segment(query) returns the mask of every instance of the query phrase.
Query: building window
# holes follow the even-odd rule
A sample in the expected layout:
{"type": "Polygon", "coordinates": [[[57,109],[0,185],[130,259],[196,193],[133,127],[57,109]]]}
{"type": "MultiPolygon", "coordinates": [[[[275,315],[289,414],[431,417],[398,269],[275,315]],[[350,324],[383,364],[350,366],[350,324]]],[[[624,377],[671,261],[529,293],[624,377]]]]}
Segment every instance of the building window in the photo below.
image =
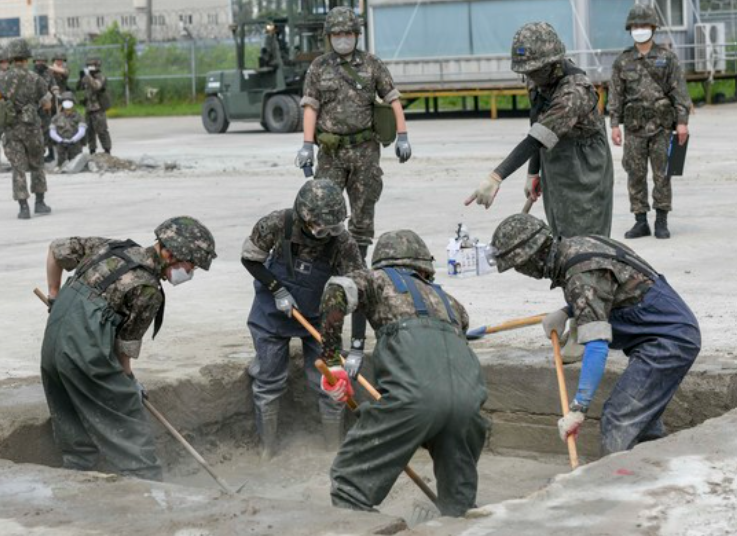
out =
{"type": "Polygon", "coordinates": [[[0,37],[20,37],[20,18],[6,18],[4,19],[0,19],[0,37]]]}
{"type": "Polygon", "coordinates": [[[137,17],[134,15],[131,15],[127,16],[121,16],[121,26],[126,27],[136,27],[137,25],[137,17]]]}
{"type": "Polygon", "coordinates": [[[152,15],[151,18],[151,22],[152,26],[165,26],[166,24],[165,17],[162,13],[157,15],[152,15]]]}
{"type": "Polygon", "coordinates": [[[80,28],[80,21],[79,17],[67,17],[66,21],[68,29],[76,29],[80,28]]]}
{"type": "Polygon", "coordinates": [[[186,25],[192,25],[193,23],[193,15],[191,14],[180,14],[179,17],[180,22],[186,25]]]}
{"type": "Polygon", "coordinates": [[[686,0],[654,0],[654,6],[659,16],[664,22],[664,26],[670,28],[686,28],[686,0]]]}
{"type": "Polygon", "coordinates": [[[207,20],[208,20],[208,24],[213,25],[217,25],[218,23],[218,14],[216,13],[208,13],[207,20]]]}
{"type": "Polygon", "coordinates": [[[103,28],[106,26],[105,21],[105,17],[103,16],[97,16],[96,18],[97,28],[103,28]]]}
{"type": "Polygon", "coordinates": [[[35,30],[35,36],[45,36],[49,35],[48,15],[42,15],[40,16],[36,16],[34,20],[35,22],[34,26],[35,30]]]}

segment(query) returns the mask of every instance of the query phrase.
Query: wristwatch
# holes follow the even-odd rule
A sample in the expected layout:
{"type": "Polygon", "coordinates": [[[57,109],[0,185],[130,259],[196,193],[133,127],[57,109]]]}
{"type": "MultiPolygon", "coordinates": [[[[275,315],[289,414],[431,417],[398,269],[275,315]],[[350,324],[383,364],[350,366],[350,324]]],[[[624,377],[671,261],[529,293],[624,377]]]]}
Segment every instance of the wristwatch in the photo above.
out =
{"type": "Polygon", "coordinates": [[[571,403],[569,407],[569,410],[573,412],[574,411],[586,414],[588,410],[588,407],[581,404],[577,401],[574,399],[571,403]]]}

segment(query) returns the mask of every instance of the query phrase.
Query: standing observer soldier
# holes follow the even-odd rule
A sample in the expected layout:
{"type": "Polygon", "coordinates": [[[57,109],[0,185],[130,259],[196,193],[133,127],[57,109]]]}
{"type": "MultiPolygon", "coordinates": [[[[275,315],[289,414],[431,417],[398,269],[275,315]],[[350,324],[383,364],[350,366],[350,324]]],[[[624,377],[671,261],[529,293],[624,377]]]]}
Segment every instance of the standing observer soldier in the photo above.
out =
{"type": "Polygon", "coordinates": [[[461,516],[475,504],[478,480],[476,465],[481,454],[489,425],[480,412],[487,394],[479,361],[467,344],[465,333],[469,322],[465,307],[432,282],[434,275],[433,258],[423,240],[411,230],[384,233],[378,240],[372,256],[372,269],[354,272],[345,277],[334,277],[329,280],[321,302],[323,357],[339,381],[332,387],[323,379],[321,386],[337,400],[345,400],[352,392],[349,375],[341,366],[340,353],[344,316],[357,309],[364,311],[378,336],[372,359],[381,400],[361,405],[358,423],[350,430],[332,466],[332,501],[335,506],[370,511],[384,500],[399,475],[419,447],[425,446],[432,457],[437,484],[438,506],[443,515],[461,516]]]}
{"type": "MultiPolygon", "coordinates": [[[[323,31],[329,39],[331,51],[315,59],[306,74],[301,104],[304,110],[304,144],[297,154],[297,165],[302,168],[313,166],[315,142],[320,149],[315,177],[332,180],[343,190],[347,191],[351,212],[348,228],[358,244],[364,259],[374,236],[375,206],[380,197],[383,187],[380,163],[381,149],[376,129],[384,129],[373,121],[377,96],[390,105],[396,125],[397,135],[395,151],[400,163],[408,161],[411,156],[406,124],[399,93],[388,70],[378,57],[356,48],[362,25],[361,21],[350,7],[335,7],[327,14],[323,31]]],[[[353,332],[356,338],[350,346],[357,351],[363,351],[366,321],[360,314],[353,317],[353,332]]]]}
{"type": "Polygon", "coordinates": [[[570,237],[585,234],[609,235],[611,229],[613,194],[613,166],[603,118],[599,112],[597,91],[584,72],[565,57],[565,46],[551,25],[543,22],[525,24],[514,36],[512,46],[512,70],[527,77],[531,103],[530,121],[531,127],[527,136],[488,177],[466,201],[466,206],[475,200],[489,209],[503,180],[529,160],[528,175],[524,190],[525,196],[534,200],[542,193],[546,216],[554,234],[570,237]]]}
{"type": "Polygon", "coordinates": [[[54,80],[54,84],[58,89],[60,94],[71,90],[68,85],[69,70],[66,65],[67,57],[63,52],[56,52],[51,56],[52,60],[52,64],[48,67],[54,80]]]}
{"type": "Polygon", "coordinates": [[[662,274],[658,274],[649,264],[624,245],[605,237],[593,235],[568,238],[556,237],[545,223],[527,214],[516,214],[503,220],[493,235],[492,244],[499,273],[513,268],[520,273],[538,279],[550,279],[553,287],[563,288],[566,307],[547,316],[542,324],[549,338],[552,331],[562,334],[569,318],[575,318],[578,326],[577,340],[585,349],[578,388],[569,413],[557,423],[564,442],[570,434],[577,434],[603,375],[610,347],[623,350],[630,363],[620,376],[603,408],[600,425],[602,455],[634,448],[637,443],[660,438],[666,435],[661,416],[700,351],[701,337],[697,320],[682,298],[672,289],[662,274]]]}
{"type": "Polygon", "coordinates": [[[8,54],[13,63],[9,70],[0,79],[0,92],[4,101],[0,121],[5,130],[3,144],[6,155],[12,167],[13,183],[13,198],[18,201],[20,208],[18,219],[30,219],[31,215],[27,200],[30,196],[25,173],[31,172],[31,191],[36,197],[34,211],[36,215],[45,215],[51,213],[51,208],[45,204],[45,195],[47,188],[44,166],[44,144],[38,108],[51,109],[51,96],[45,83],[38,75],[28,70],[27,66],[31,53],[28,43],[23,39],[14,39],[8,46],[8,54]]]}
{"type": "Polygon", "coordinates": [[[154,230],[157,240],[153,246],[142,248],[131,240],[119,241],[96,237],[74,237],[54,240],[50,245],[47,263],[48,294],[52,303],[43,342],[41,372],[55,440],[62,453],[63,466],[68,469],[93,470],[100,454],[120,474],[161,481],[161,468],[155,452],[153,435],[142,404],[145,391],[132,373],[131,360],[139,357],[143,337],[153,321],[155,337],[163,321],[164,299],[161,279],[177,285],[191,279],[196,268],[207,270],[216,256],[214,238],[207,228],[194,218],[183,216],[166,220],[154,230]],[[76,271],[61,288],[62,270],[76,271]]]}
{"type": "MultiPolygon", "coordinates": [[[[0,46],[0,88],[2,87],[2,83],[3,78],[9,67],[8,47],[0,46]]],[[[4,130],[4,126],[0,120],[0,142],[2,141],[4,130]]],[[[0,104],[3,99],[3,95],[0,92],[0,104]]]]}
{"type": "Polygon", "coordinates": [[[95,154],[97,147],[97,137],[105,153],[110,154],[111,148],[111,140],[108,128],[106,112],[110,107],[110,98],[106,88],[106,78],[101,72],[101,60],[97,58],[89,58],[86,62],[86,68],[80,72],[80,76],[76,89],[85,91],[84,103],[86,112],[85,122],[87,126],[87,142],[90,154],[95,154]]]}
{"type": "MultiPolygon", "coordinates": [[[[255,296],[248,321],[257,357],[249,365],[258,432],[262,442],[262,456],[266,461],[275,455],[278,437],[278,416],[281,396],[286,392],[289,366],[289,340],[294,337],[302,339],[305,371],[310,387],[319,393],[319,373],[313,364],[320,352],[320,346],[292,316],[292,308],[296,308],[314,325],[319,321],[319,304],[326,281],[333,275],[341,275],[362,268],[364,263],[355,240],[345,228],[346,208],[342,192],[332,181],[316,179],[303,184],[292,208],[275,211],[259,220],[244,243],[241,262],[254,278],[255,296]]],[[[343,408],[321,392],[319,407],[326,444],[330,449],[337,449],[342,436],[343,408]]],[[[355,355],[351,359],[359,368],[362,355],[355,355]]]]}
{"type": "Polygon", "coordinates": [[[689,134],[688,125],[690,102],[683,73],[676,54],[653,41],[653,35],[658,26],[658,20],[654,8],[636,4],[629,12],[625,27],[631,34],[635,44],[621,53],[614,62],[609,90],[609,104],[613,143],[619,147],[622,143],[620,123],[624,124],[625,132],[623,166],[628,174],[628,187],[631,212],[635,214],[636,223],[624,236],[629,239],[651,235],[646,213],[651,209],[648,200],[647,167],[649,158],[653,175],[653,206],[656,210],[655,237],[663,239],[671,238],[667,223],[668,212],[672,210],[672,191],[670,177],[666,176],[668,150],[674,125],[680,146],[684,144],[689,134]]]}
{"type": "Polygon", "coordinates": [[[40,51],[34,54],[34,70],[44,81],[48,90],[52,96],[52,104],[51,108],[47,110],[43,108],[39,110],[39,115],[41,119],[42,129],[44,140],[44,145],[47,151],[45,162],[52,162],[54,159],[54,147],[50,135],[50,128],[51,120],[56,111],[53,105],[53,96],[58,95],[59,90],[52,72],[49,70],[48,61],[48,56],[44,51],[40,51]]]}

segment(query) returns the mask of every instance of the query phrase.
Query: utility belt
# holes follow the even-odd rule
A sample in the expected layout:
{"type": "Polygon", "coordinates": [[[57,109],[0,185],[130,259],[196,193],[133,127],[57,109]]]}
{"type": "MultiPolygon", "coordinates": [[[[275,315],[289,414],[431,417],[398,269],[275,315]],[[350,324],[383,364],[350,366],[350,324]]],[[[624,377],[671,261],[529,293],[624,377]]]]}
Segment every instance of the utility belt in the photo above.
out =
{"type": "Polygon", "coordinates": [[[650,122],[656,122],[662,127],[666,129],[674,129],[676,121],[676,114],[673,106],[669,99],[663,98],[651,104],[641,103],[632,103],[625,105],[624,112],[624,121],[625,127],[635,130],[644,129],[650,122]]]}
{"type": "Polygon", "coordinates": [[[318,131],[317,140],[320,149],[329,153],[333,153],[341,148],[355,146],[375,139],[374,133],[373,129],[369,128],[356,133],[343,135],[326,132],[318,131]]]}

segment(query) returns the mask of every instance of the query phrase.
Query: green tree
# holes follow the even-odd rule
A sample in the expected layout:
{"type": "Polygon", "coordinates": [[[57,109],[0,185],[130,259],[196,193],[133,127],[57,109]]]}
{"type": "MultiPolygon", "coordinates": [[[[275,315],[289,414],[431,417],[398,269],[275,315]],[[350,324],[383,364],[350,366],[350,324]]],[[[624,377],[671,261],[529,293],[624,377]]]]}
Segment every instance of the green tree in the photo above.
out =
{"type": "Polygon", "coordinates": [[[116,20],[102,33],[93,39],[93,45],[104,46],[115,45],[119,46],[120,56],[123,60],[120,65],[120,75],[123,79],[124,87],[132,90],[136,80],[136,63],[137,55],[136,51],[137,39],[132,33],[121,30],[116,20]]]}

